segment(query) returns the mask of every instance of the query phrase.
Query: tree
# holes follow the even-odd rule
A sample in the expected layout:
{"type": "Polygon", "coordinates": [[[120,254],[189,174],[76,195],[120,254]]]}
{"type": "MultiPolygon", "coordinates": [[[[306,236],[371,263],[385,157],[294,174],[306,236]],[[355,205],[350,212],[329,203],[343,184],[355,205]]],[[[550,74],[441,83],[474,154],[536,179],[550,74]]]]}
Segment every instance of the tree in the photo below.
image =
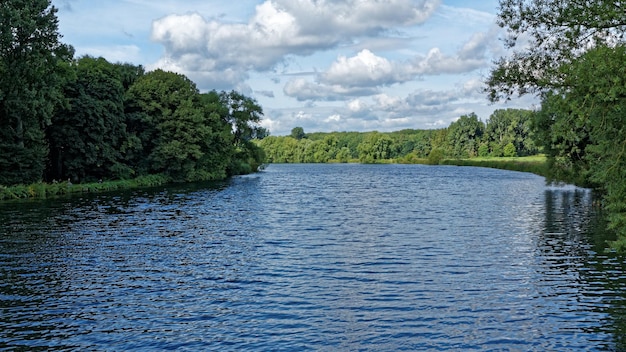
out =
{"type": "Polygon", "coordinates": [[[75,73],[75,80],[70,81],[65,85],[64,92],[69,104],[55,113],[47,133],[51,151],[51,163],[48,177],[51,179],[94,180],[105,178],[112,178],[116,179],[129,177],[130,169],[123,165],[120,149],[126,138],[126,130],[124,114],[124,99],[125,91],[117,67],[101,58],[82,57],[71,66],[75,73]]]}
{"type": "Polygon", "coordinates": [[[196,85],[186,77],[175,73],[157,70],[141,76],[130,88],[127,94],[127,102],[130,115],[128,132],[133,138],[134,150],[129,161],[139,174],[150,173],[163,173],[169,176],[175,181],[192,181],[224,178],[226,174],[225,167],[231,154],[226,148],[230,148],[233,144],[225,145],[231,128],[221,118],[222,106],[211,107],[210,100],[202,100],[196,85]]]}
{"type": "Polygon", "coordinates": [[[461,116],[457,121],[450,124],[446,137],[446,140],[451,152],[454,157],[462,158],[473,157],[477,155],[480,141],[485,129],[484,123],[478,119],[477,115],[473,113],[461,116]]]}
{"type": "Polygon", "coordinates": [[[0,4],[0,184],[11,184],[36,182],[42,179],[46,163],[48,152],[44,129],[50,125],[53,112],[56,107],[64,103],[60,88],[68,74],[65,63],[73,56],[73,48],[61,43],[56,14],[56,8],[52,6],[49,0],[3,0],[0,4]]]}
{"type": "Polygon", "coordinates": [[[386,134],[383,134],[375,131],[370,133],[369,133],[359,145],[358,149],[359,153],[359,161],[366,163],[373,163],[393,158],[395,146],[390,136],[386,134]]]}
{"type": "Polygon", "coordinates": [[[500,5],[499,24],[509,32],[507,45],[513,49],[523,35],[531,41],[510,56],[500,59],[487,80],[489,97],[493,101],[517,94],[538,93],[542,99],[542,108],[535,116],[534,127],[538,142],[547,154],[553,179],[596,187],[605,194],[605,204],[610,213],[610,226],[616,229],[619,236],[617,248],[626,249],[626,135],[624,129],[624,112],[626,108],[626,36],[626,6],[625,2],[600,0],[591,1],[501,0],[500,5]]]}
{"type": "Polygon", "coordinates": [[[501,0],[497,23],[507,31],[506,46],[513,51],[511,55],[499,59],[487,80],[487,93],[492,101],[509,98],[516,94],[541,93],[553,89],[565,89],[576,82],[567,81],[569,65],[585,53],[586,49],[602,45],[612,46],[625,40],[626,28],[626,4],[620,1],[594,0],[590,1],[570,0],[501,0]]]}
{"type": "Polygon", "coordinates": [[[268,131],[260,125],[263,114],[263,108],[253,99],[235,91],[220,93],[220,101],[225,108],[222,115],[223,120],[232,128],[233,139],[236,152],[229,170],[231,175],[246,173],[257,170],[263,163],[265,159],[265,155],[262,150],[251,140],[255,139],[262,139],[269,135],[268,131]]]}
{"type": "Polygon", "coordinates": [[[483,139],[491,148],[491,156],[501,156],[504,152],[505,146],[510,143],[514,145],[516,155],[529,155],[537,153],[533,139],[533,133],[531,130],[531,126],[533,114],[531,110],[511,109],[499,109],[494,111],[486,123],[483,139]]]}
{"type": "Polygon", "coordinates": [[[295,139],[298,140],[299,140],[306,137],[306,135],[303,128],[301,127],[294,127],[291,131],[291,132],[290,136],[295,139]]]}

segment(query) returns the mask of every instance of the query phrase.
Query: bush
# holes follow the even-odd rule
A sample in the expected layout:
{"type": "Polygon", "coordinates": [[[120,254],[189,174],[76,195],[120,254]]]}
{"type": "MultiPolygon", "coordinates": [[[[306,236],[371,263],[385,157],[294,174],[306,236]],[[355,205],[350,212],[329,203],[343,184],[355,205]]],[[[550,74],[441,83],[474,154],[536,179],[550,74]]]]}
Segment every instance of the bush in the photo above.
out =
{"type": "Polygon", "coordinates": [[[430,151],[428,158],[428,164],[433,165],[440,165],[444,158],[444,154],[443,150],[437,148],[430,151]]]}
{"type": "Polygon", "coordinates": [[[508,143],[504,148],[503,152],[505,157],[512,157],[517,156],[516,148],[514,144],[512,143],[508,143]]]}

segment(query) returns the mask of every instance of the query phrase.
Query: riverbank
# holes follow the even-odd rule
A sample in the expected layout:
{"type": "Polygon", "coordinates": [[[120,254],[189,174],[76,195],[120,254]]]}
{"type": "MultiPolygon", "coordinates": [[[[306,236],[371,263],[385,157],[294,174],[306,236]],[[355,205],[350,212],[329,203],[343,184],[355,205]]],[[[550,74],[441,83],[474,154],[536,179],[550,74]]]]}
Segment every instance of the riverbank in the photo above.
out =
{"type": "Polygon", "coordinates": [[[164,175],[148,175],[129,180],[120,180],[91,183],[72,184],[71,182],[36,183],[28,185],[19,185],[8,187],[0,185],[0,201],[6,200],[27,199],[45,199],[58,196],[83,193],[94,193],[136,188],[143,187],[161,186],[170,183],[171,179],[164,175]]]}
{"type": "Polygon", "coordinates": [[[439,163],[443,165],[470,166],[483,167],[532,173],[540,176],[547,177],[548,175],[548,166],[546,157],[543,155],[534,155],[536,156],[518,157],[490,157],[482,158],[460,159],[444,159],[439,163]]]}
{"type": "MultiPolygon", "coordinates": [[[[163,175],[149,175],[130,180],[122,180],[75,184],[67,182],[43,183],[38,183],[27,185],[19,185],[8,187],[0,185],[0,201],[22,199],[44,199],[71,194],[103,192],[144,187],[161,186],[172,182],[169,178],[163,175]]],[[[483,167],[533,173],[545,177],[547,173],[547,165],[545,155],[536,155],[538,156],[519,157],[505,158],[507,157],[489,158],[454,159],[443,159],[438,162],[442,165],[469,166],[483,167]]],[[[433,164],[427,159],[409,159],[395,160],[391,159],[382,161],[380,163],[423,164],[433,164]]]]}

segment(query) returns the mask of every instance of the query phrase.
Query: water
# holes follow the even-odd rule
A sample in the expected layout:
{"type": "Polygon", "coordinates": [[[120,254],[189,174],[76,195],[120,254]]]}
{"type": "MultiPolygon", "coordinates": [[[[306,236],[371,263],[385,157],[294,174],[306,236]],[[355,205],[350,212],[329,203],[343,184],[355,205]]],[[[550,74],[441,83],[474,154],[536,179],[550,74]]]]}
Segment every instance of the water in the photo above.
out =
{"type": "Polygon", "coordinates": [[[546,187],[542,178],[528,174],[490,169],[409,165],[343,165],[272,165],[264,172],[223,182],[76,197],[42,202],[5,203],[0,205],[0,350],[255,350],[369,350],[373,351],[422,350],[617,350],[626,348],[626,278],[623,261],[604,252],[607,235],[590,191],[568,187],[546,187]]]}

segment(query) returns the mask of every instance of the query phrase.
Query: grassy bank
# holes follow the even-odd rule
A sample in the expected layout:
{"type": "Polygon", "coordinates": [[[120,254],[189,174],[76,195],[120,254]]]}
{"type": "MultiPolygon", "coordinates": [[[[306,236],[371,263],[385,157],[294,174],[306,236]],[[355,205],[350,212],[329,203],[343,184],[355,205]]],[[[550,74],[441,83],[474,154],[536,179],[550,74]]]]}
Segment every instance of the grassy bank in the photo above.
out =
{"type": "Polygon", "coordinates": [[[127,189],[142,187],[158,186],[166,184],[170,182],[169,178],[163,175],[149,175],[130,180],[107,181],[94,183],[74,184],[67,182],[43,183],[37,183],[29,185],[20,185],[8,187],[0,185],[0,201],[4,200],[21,199],[43,199],[70,194],[87,193],[93,193],[127,189]]]}
{"type": "Polygon", "coordinates": [[[476,158],[466,159],[444,159],[439,163],[443,165],[469,166],[484,167],[500,169],[533,173],[542,176],[547,177],[548,171],[546,157],[542,155],[535,155],[537,156],[519,157],[476,158]]]}
{"type": "MultiPolygon", "coordinates": [[[[91,193],[164,185],[172,181],[164,175],[149,175],[130,180],[107,181],[94,183],[72,184],[67,182],[45,183],[37,183],[29,185],[20,185],[8,187],[0,185],[0,201],[19,199],[43,199],[70,194],[91,193]]],[[[545,156],[536,156],[507,158],[503,157],[495,158],[449,159],[440,160],[438,164],[445,165],[485,167],[515,171],[528,172],[543,176],[547,176],[547,165],[545,156]]],[[[381,163],[403,163],[430,164],[429,160],[416,158],[409,160],[396,160],[390,159],[377,161],[381,163]]],[[[351,160],[351,162],[358,162],[358,160],[351,160]]]]}

